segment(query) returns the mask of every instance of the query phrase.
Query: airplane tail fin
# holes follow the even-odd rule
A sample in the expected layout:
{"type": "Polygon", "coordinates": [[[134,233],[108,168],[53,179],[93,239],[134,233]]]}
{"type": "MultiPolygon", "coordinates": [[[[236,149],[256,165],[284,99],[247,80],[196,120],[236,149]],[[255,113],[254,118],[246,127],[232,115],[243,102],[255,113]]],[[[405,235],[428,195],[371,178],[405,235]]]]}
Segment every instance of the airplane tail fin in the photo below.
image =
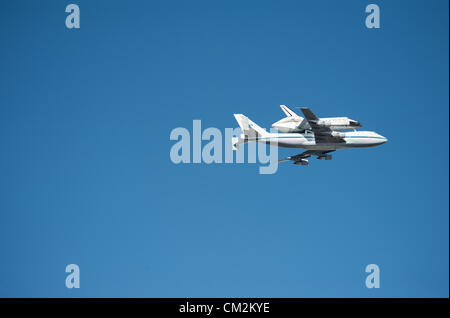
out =
{"type": "Polygon", "coordinates": [[[269,135],[269,134],[266,130],[262,128],[252,121],[247,117],[241,114],[234,114],[234,116],[245,136],[246,137],[264,137],[269,135]]]}

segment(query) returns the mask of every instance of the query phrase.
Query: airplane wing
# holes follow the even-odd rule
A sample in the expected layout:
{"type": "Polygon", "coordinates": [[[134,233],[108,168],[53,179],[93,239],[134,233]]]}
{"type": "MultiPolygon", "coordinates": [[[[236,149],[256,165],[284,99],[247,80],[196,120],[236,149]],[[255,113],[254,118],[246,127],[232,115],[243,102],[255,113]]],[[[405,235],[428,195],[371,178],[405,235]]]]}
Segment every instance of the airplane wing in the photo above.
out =
{"type": "Polygon", "coordinates": [[[344,138],[336,136],[333,136],[333,131],[329,127],[318,124],[320,119],[308,108],[302,107],[301,109],[313,132],[315,136],[316,143],[338,143],[345,142],[344,138]]]}
{"type": "Polygon", "coordinates": [[[282,162],[290,160],[294,161],[294,162],[311,157],[313,155],[318,156],[322,156],[328,153],[335,151],[335,150],[322,151],[316,150],[308,150],[304,152],[303,153],[288,157],[278,160],[278,162],[282,162]]]}

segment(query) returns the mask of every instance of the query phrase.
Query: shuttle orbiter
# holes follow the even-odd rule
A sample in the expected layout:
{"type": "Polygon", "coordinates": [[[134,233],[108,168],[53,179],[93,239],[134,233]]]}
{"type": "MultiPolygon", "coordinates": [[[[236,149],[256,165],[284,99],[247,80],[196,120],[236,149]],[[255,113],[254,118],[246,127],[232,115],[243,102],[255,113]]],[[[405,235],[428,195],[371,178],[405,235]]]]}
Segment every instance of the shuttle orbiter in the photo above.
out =
{"type": "MultiPolygon", "coordinates": [[[[272,127],[277,129],[282,132],[288,133],[292,133],[297,132],[302,133],[307,130],[311,130],[311,127],[307,119],[300,116],[293,111],[285,105],[280,105],[281,109],[285,113],[286,117],[272,124],[272,127]]],[[[318,118],[307,108],[302,108],[302,112],[303,110],[308,111],[311,117],[315,117],[316,123],[319,127],[320,126],[328,127],[330,130],[339,131],[355,129],[362,127],[362,124],[357,121],[351,119],[347,117],[338,117],[318,118]]]]}

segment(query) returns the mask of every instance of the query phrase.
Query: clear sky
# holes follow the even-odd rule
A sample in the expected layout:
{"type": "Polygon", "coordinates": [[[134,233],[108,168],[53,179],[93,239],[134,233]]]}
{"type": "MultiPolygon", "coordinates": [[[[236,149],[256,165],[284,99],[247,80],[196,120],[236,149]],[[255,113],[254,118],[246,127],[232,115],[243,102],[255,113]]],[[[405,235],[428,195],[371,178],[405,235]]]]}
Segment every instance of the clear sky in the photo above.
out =
{"type": "MultiPolygon", "coordinates": [[[[65,7],[71,1],[1,1],[0,6],[0,296],[7,297],[449,297],[449,41],[448,1],[233,1],[97,1],[73,0],[81,8],[81,29],[67,30],[65,7]],[[347,116],[363,123],[363,128],[386,136],[390,142],[375,148],[337,151],[332,161],[311,160],[308,168],[284,162],[275,175],[259,175],[257,164],[172,164],[168,153],[174,143],[168,136],[174,127],[192,128],[192,119],[201,119],[204,127],[237,127],[232,113],[244,113],[264,128],[283,117],[279,104],[310,107],[318,116],[347,116]],[[365,6],[376,2],[381,8],[381,29],[365,28],[365,6]],[[365,288],[365,266],[372,263],[380,265],[381,289],[365,288]],[[66,264],[79,264],[81,272],[81,289],[65,288],[66,264]]],[[[281,149],[280,157],[300,153],[294,149],[281,149]]]]}

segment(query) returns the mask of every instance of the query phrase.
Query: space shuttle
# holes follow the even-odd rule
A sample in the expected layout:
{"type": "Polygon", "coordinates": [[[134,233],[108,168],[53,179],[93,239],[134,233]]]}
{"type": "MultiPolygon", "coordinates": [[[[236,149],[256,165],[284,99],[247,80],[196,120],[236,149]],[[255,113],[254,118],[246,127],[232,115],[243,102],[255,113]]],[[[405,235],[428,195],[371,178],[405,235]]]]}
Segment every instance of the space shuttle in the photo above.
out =
{"type": "MultiPolygon", "coordinates": [[[[272,127],[277,129],[282,132],[287,133],[302,133],[308,130],[312,129],[310,124],[308,120],[300,116],[285,105],[280,105],[280,107],[286,116],[286,117],[272,124],[272,127]]],[[[362,127],[362,124],[359,122],[351,119],[347,117],[335,117],[319,118],[308,108],[302,108],[302,113],[307,113],[309,118],[313,120],[317,126],[325,128],[334,131],[353,130],[362,127]]]]}

